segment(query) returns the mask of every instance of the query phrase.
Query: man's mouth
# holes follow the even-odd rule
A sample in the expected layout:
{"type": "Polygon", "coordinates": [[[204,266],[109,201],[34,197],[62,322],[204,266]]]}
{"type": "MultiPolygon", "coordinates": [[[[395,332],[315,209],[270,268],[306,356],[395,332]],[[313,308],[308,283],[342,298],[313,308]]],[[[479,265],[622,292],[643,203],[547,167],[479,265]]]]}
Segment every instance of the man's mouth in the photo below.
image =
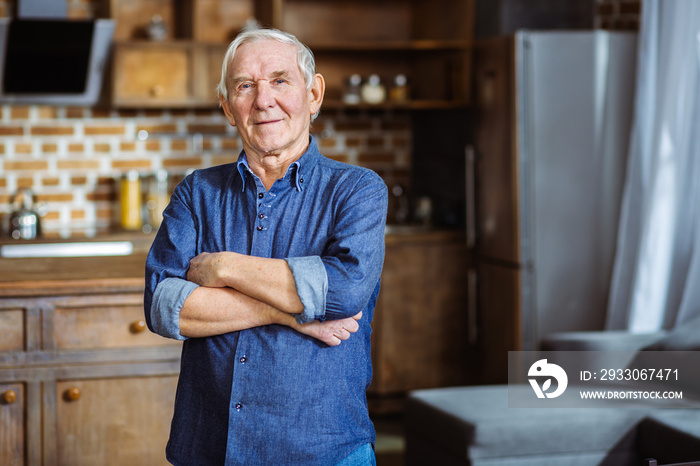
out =
{"type": "Polygon", "coordinates": [[[255,125],[265,125],[275,123],[281,121],[281,119],[275,119],[273,120],[267,120],[259,122],[256,122],[255,125]]]}

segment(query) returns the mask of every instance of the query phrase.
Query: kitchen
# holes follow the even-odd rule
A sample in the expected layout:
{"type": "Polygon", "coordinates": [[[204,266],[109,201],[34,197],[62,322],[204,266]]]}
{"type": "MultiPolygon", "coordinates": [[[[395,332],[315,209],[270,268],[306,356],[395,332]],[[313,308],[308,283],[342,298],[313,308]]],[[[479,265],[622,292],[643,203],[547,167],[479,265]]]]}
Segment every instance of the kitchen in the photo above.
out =
{"type": "MultiPolygon", "coordinates": [[[[387,235],[386,290],[375,325],[375,381],[369,397],[377,412],[400,410],[403,394],[409,389],[485,382],[475,365],[476,352],[468,352],[470,316],[465,311],[468,254],[464,230],[466,222],[464,148],[474,137],[468,123],[474,120],[471,64],[472,37],[511,32],[518,27],[636,29],[639,2],[601,2],[596,11],[590,0],[557,10],[551,2],[541,2],[540,11],[507,1],[500,22],[487,2],[443,2],[442,16],[431,25],[428,2],[340,2],[336,7],[313,1],[265,2],[183,2],[187,8],[202,8],[199,15],[173,11],[172,2],[110,1],[68,2],[69,17],[118,17],[113,60],[105,78],[105,92],[96,106],[24,104],[2,105],[0,199],[5,229],[16,191],[29,187],[39,204],[43,241],[130,241],[136,254],[147,249],[149,221],[125,231],[122,215],[122,196],[130,173],[136,172],[144,188],[157,184],[157,174],[167,172],[169,189],[189,170],[231,162],[241,149],[237,136],[206,92],[216,77],[206,59],[253,15],[298,31],[310,15],[317,15],[307,38],[316,52],[320,70],[331,82],[325,108],[313,128],[324,155],[377,170],[392,192],[389,223],[397,227],[387,235]],[[344,104],[349,67],[366,77],[378,69],[385,70],[385,103],[344,104]],[[159,73],[173,79],[165,85],[124,81],[134,73],[119,74],[120,66],[141,68],[153,61],[152,46],[167,50],[168,61],[182,65],[159,73]],[[412,101],[391,101],[393,78],[408,69],[412,101]],[[158,16],[165,22],[167,39],[146,41],[149,23],[158,16]],[[226,6],[232,25],[213,21],[210,9],[226,6]],[[416,322],[426,304],[441,313],[430,322],[416,322]],[[455,167],[456,181],[445,183],[443,167],[455,167]],[[434,286],[419,281],[423,270],[431,270],[434,286]],[[427,20],[424,29],[411,23],[416,17],[427,20]],[[424,71],[438,73],[435,87],[424,71]],[[434,294],[418,293],[419,288],[440,290],[434,294]],[[173,26],[190,17],[191,24],[173,26]],[[172,44],[172,39],[197,38],[172,44]],[[427,205],[428,215],[416,206],[427,205]],[[425,132],[436,135],[426,142],[425,132]],[[325,39],[333,30],[335,41],[325,39]],[[199,64],[188,68],[188,59],[199,64]]],[[[68,268],[60,259],[42,259],[40,264],[6,271],[9,322],[19,329],[15,342],[2,351],[37,351],[42,354],[27,357],[35,364],[65,365],[60,377],[48,370],[25,378],[28,403],[44,401],[44,408],[29,407],[19,431],[43,432],[43,436],[26,436],[26,464],[40,464],[40,456],[67,455],[81,443],[72,437],[55,440],[65,430],[55,424],[64,419],[76,430],[81,418],[65,417],[63,401],[77,395],[69,381],[88,379],[99,389],[97,399],[121,399],[123,392],[150,393],[148,397],[166,400],[176,371],[176,350],[152,339],[139,325],[138,264],[120,261],[125,271],[104,272],[104,259],[91,257],[68,268]],[[125,331],[112,342],[70,340],[66,333],[82,317],[84,326],[99,320],[87,318],[108,304],[113,319],[126,319],[125,331]],[[17,301],[15,276],[39,276],[51,283],[57,271],[67,280],[79,280],[86,269],[94,280],[88,293],[77,283],[47,284],[44,292],[27,291],[22,297],[40,297],[31,306],[17,301]],[[124,339],[143,338],[134,349],[121,349],[124,339]],[[115,348],[93,360],[89,348],[115,348]],[[100,374],[84,372],[86,363],[100,366],[100,374]],[[118,369],[109,372],[105,361],[118,369]],[[72,324],[55,316],[73,318],[72,324]]],[[[11,16],[14,2],[2,2],[5,16],[11,16]]],[[[502,372],[488,381],[504,382],[502,372]]],[[[153,418],[168,418],[159,410],[153,418]]]]}

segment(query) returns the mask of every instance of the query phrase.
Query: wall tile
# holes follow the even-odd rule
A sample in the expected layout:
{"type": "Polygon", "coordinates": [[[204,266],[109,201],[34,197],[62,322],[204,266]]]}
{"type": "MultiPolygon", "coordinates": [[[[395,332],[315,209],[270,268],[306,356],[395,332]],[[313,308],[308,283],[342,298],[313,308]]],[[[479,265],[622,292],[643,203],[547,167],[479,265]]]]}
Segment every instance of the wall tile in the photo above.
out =
{"type": "Polygon", "coordinates": [[[107,126],[98,126],[86,125],[84,129],[84,133],[86,136],[107,135],[125,135],[125,128],[123,125],[107,126]]]}
{"type": "Polygon", "coordinates": [[[115,159],[111,161],[112,168],[123,171],[136,170],[148,170],[152,168],[151,161],[146,159],[115,159]]]}
{"type": "Polygon", "coordinates": [[[4,168],[6,172],[13,171],[42,171],[48,169],[48,162],[44,160],[20,159],[22,160],[6,160],[4,163],[4,168]]]}
{"type": "Polygon", "coordinates": [[[24,128],[21,126],[17,125],[14,125],[10,126],[0,126],[0,136],[22,136],[24,133],[24,128]]]}

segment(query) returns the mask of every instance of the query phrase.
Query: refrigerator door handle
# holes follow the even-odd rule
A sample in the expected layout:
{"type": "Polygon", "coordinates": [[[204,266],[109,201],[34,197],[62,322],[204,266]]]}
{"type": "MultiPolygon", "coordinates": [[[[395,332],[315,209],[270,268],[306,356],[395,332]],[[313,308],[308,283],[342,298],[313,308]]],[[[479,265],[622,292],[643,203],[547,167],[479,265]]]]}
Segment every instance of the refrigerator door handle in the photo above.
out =
{"type": "Polygon", "coordinates": [[[468,248],[474,248],[476,244],[476,189],[475,185],[476,155],[475,149],[473,145],[467,145],[465,148],[465,163],[466,171],[465,175],[466,195],[466,239],[468,248]]]}
{"type": "Polygon", "coordinates": [[[469,346],[473,346],[477,344],[479,335],[478,329],[477,288],[477,282],[478,278],[476,269],[470,268],[467,273],[468,296],[467,297],[467,338],[469,346]]]}

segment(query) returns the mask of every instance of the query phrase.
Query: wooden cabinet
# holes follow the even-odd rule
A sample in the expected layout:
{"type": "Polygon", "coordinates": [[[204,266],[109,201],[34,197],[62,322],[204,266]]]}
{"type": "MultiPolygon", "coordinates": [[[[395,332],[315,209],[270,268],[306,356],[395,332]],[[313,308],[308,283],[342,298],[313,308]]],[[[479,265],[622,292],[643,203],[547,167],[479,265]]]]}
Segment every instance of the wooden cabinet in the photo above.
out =
{"type": "Polygon", "coordinates": [[[467,311],[467,283],[468,253],[464,235],[452,232],[432,232],[418,235],[396,235],[387,237],[385,263],[382,278],[382,285],[373,321],[372,352],[374,375],[369,392],[377,410],[393,409],[392,403],[380,403],[395,397],[399,400],[410,390],[474,383],[477,379],[477,366],[474,361],[476,349],[469,342],[469,321],[467,311]]]}
{"type": "Polygon", "coordinates": [[[120,265],[114,258],[64,259],[64,280],[40,280],[11,282],[7,280],[8,271],[15,268],[17,278],[32,260],[1,259],[3,271],[0,284],[0,464],[11,466],[88,465],[116,465],[145,466],[165,464],[164,451],[169,431],[179,367],[181,343],[151,334],[143,320],[143,278],[98,278],[101,273],[116,273],[121,267],[124,275],[134,277],[142,276],[145,257],[123,259],[120,265]],[[94,270],[93,278],[75,279],[77,275],[89,276],[89,270],[94,270]]]}
{"type": "Polygon", "coordinates": [[[220,78],[221,65],[227,45],[249,18],[254,16],[252,1],[190,0],[186,1],[164,0],[151,1],[133,0],[109,0],[109,16],[116,20],[112,82],[112,104],[116,107],[134,108],[167,107],[173,108],[214,107],[218,102],[215,90],[220,78]],[[149,40],[148,27],[154,18],[160,18],[165,30],[164,38],[160,40],[149,40]]]}
{"type": "Polygon", "coordinates": [[[226,46],[250,19],[266,26],[272,26],[293,33],[314,51],[319,72],[326,78],[327,88],[324,109],[345,108],[342,97],[347,80],[354,73],[366,78],[373,74],[380,75],[388,95],[396,75],[404,75],[408,78],[409,100],[400,102],[388,100],[378,107],[425,108],[446,108],[464,106],[470,101],[474,0],[333,0],[160,0],[149,2],[134,0],[109,0],[110,17],[117,19],[113,85],[113,104],[118,107],[142,107],[157,106],[176,107],[217,105],[213,83],[218,83],[221,62],[226,46]],[[157,14],[168,27],[165,41],[147,41],[148,24],[157,14]],[[207,60],[215,56],[216,66],[207,66],[207,60]]]}
{"type": "Polygon", "coordinates": [[[20,465],[25,464],[25,440],[24,435],[26,422],[25,421],[25,400],[24,385],[20,383],[0,383],[0,464],[5,465],[20,465]]]}

